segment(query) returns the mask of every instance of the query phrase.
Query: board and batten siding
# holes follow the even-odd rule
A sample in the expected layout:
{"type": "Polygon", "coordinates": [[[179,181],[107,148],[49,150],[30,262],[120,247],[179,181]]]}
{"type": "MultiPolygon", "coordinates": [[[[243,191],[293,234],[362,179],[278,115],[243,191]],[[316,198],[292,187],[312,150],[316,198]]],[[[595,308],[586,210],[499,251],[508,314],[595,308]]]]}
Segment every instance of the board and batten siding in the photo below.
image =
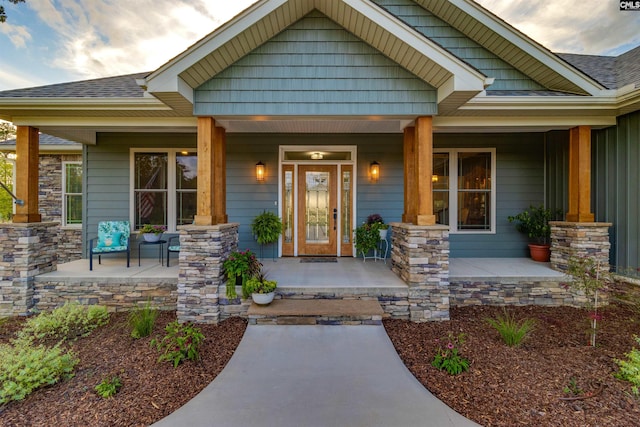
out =
{"type": "MultiPolygon", "coordinates": [[[[83,252],[88,258],[88,247],[89,239],[97,237],[98,222],[108,220],[130,220],[130,148],[183,148],[196,149],[196,134],[188,134],[104,133],[99,133],[97,139],[97,145],[87,145],[84,151],[84,173],[86,178],[83,198],[86,202],[85,217],[83,217],[83,252]]],[[[131,241],[132,259],[137,255],[136,235],[134,234],[131,241]]],[[[157,248],[153,247],[153,251],[157,255],[157,248]]]]}
{"type": "Polygon", "coordinates": [[[640,167],[640,111],[617,118],[617,126],[592,132],[592,206],[596,221],[613,223],[610,233],[611,248],[610,263],[621,272],[629,270],[636,274],[640,264],[640,167]]]}
{"type": "Polygon", "coordinates": [[[544,203],[545,186],[544,173],[544,133],[523,133],[519,134],[434,134],[434,150],[452,148],[496,148],[496,234],[450,233],[451,258],[487,257],[528,257],[527,237],[517,231],[514,224],[509,222],[507,217],[519,213],[531,205],[539,205],[544,203]]]}
{"type": "Polygon", "coordinates": [[[323,115],[429,115],[437,113],[437,94],[435,89],[335,23],[315,10],[196,89],[194,115],[293,115],[300,116],[323,115]]]}
{"type": "Polygon", "coordinates": [[[489,77],[495,78],[495,82],[486,89],[489,90],[544,90],[545,88],[491,52],[421,6],[410,0],[374,0],[375,3],[414,28],[419,32],[457,57],[462,59],[489,77]]]}

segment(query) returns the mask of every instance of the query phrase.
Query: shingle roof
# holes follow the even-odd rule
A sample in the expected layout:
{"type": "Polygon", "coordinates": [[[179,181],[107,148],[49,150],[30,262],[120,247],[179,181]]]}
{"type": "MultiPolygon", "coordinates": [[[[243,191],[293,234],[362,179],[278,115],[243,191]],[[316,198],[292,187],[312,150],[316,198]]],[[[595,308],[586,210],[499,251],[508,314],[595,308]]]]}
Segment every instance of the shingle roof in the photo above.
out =
{"type": "MultiPolygon", "coordinates": [[[[68,146],[72,147],[77,146],[79,150],[82,144],[69,140],[65,139],[42,133],[39,133],[39,144],[42,146],[50,146],[54,145],[61,146],[68,146]]],[[[1,141],[0,144],[0,148],[4,147],[11,146],[15,147],[16,143],[16,139],[9,139],[11,140],[1,141]]]]}
{"type": "Polygon", "coordinates": [[[112,98],[134,98],[143,97],[144,91],[141,87],[136,84],[136,80],[147,76],[150,72],[144,72],[119,76],[96,79],[42,86],[31,88],[9,90],[0,92],[0,98],[112,98]]]}
{"type": "Polygon", "coordinates": [[[572,65],[599,82],[609,89],[617,89],[634,83],[636,88],[640,87],[640,46],[639,46],[617,57],[571,54],[562,53],[557,55],[572,65]]]}

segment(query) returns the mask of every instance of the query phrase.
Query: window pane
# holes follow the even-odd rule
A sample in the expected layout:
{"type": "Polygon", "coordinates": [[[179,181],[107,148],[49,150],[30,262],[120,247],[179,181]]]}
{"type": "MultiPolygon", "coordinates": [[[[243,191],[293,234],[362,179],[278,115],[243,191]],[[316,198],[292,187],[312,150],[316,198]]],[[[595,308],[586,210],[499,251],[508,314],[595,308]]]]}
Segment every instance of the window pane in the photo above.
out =
{"type": "Polygon", "coordinates": [[[458,189],[482,189],[491,190],[491,153],[470,153],[462,152],[458,154],[458,189]]]}
{"type": "Polygon", "coordinates": [[[190,189],[197,190],[197,154],[194,152],[182,152],[176,154],[176,189],[190,189]]]}
{"type": "Polygon", "coordinates": [[[135,153],[135,195],[136,229],[142,225],[147,223],[167,226],[167,169],[168,157],[167,153],[135,153]]]}
{"type": "Polygon", "coordinates": [[[491,217],[490,206],[490,193],[486,192],[465,192],[458,195],[458,229],[467,230],[490,230],[490,221],[491,217]]]}
{"type": "Polygon", "coordinates": [[[66,185],[65,192],[68,193],[73,193],[82,194],[82,165],[78,164],[65,164],[65,176],[66,180],[65,187],[66,185]]]}
{"type": "Polygon", "coordinates": [[[82,224],[82,195],[66,195],[66,224],[82,224]]]}
{"type": "Polygon", "coordinates": [[[176,225],[185,225],[193,223],[196,212],[196,202],[197,196],[195,191],[185,191],[181,192],[177,192],[177,218],[176,225]]]}
{"type": "Polygon", "coordinates": [[[461,152],[458,156],[458,229],[463,230],[491,230],[491,211],[490,213],[491,199],[491,153],[473,153],[461,152]]]}
{"type": "Polygon", "coordinates": [[[450,158],[449,153],[434,153],[433,158],[433,173],[432,177],[433,191],[433,210],[437,224],[449,225],[449,182],[450,176],[449,169],[449,164],[450,158]]]}

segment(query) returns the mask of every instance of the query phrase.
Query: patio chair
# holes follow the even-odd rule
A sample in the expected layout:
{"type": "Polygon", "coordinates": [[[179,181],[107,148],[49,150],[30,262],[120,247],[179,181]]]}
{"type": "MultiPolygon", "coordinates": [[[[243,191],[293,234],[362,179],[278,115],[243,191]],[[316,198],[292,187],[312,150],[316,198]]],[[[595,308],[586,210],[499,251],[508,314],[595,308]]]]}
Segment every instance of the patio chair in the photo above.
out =
{"type": "Polygon", "coordinates": [[[179,236],[173,236],[168,239],[167,250],[167,267],[171,266],[170,265],[170,253],[173,252],[179,253],[180,251],[179,236]],[[178,240],[177,244],[174,243],[177,238],[178,240]]]}
{"type": "Polygon", "coordinates": [[[92,238],[89,242],[90,270],[93,270],[93,256],[98,254],[98,262],[101,263],[101,256],[106,254],[121,253],[127,252],[127,269],[130,264],[130,225],[129,221],[101,221],[98,225],[98,234],[97,238],[92,238]],[[94,240],[98,241],[94,248],[94,240]]]}

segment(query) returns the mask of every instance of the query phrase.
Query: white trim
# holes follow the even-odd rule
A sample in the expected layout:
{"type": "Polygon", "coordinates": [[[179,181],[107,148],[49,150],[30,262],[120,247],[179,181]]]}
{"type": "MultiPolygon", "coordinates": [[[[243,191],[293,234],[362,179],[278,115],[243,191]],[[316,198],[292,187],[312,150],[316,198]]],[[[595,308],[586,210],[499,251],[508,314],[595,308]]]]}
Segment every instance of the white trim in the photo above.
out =
{"type": "Polygon", "coordinates": [[[497,192],[496,171],[496,148],[484,148],[458,148],[434,149],[434,154],[439,153],[449,153],[449,220],[450,234],[496,234],[496,196],[497,192]],[[459,230],[457,226],[458,220],[458,154],[463,152],[480,153],[491,153],[491,192],[490,190],[491,203],[490,230],[459,230]]]}
{"type": "MultiPolygon", "coordinates": [[[[82,161],[64,161],[64,159],[61,163],[62,168],[61,181],[61,202],[62,206],[61,213],[61,227],[67,229],[78,229],[82,228],[82,218],[80,224],[67,224],[67,218],[66,195],[67,195],[66,188],[67,176],[66,165],[74,164],[79,165],[82,169],[82,161]]],[[[84,198],[84,193],[83,188],[80,193],[70,193],[68,194],[79,195],[84,198]]]]}
{"type": "MultiPolygon", "coordinates": [[[[338,220],[336,224],[336,251],[338,256],[341,256],[341,245],[340,232],[342,224],[341,221],[341,165],[349,165],[353,166],[352,175],[352,184],[353,188],[352,201],[352,228],[355,228],[355,222],[357,213],[356,208],[357,178],[357,146],[353,145],[280,145],[278,152],[278,198],[279,214],[281,218],[283,214],[282,210],[283,202],[282,196],[283,192],[283,185],[282,181],[283,171],[283,165],[293,165],[293,196],[294,210],[293,217],[294,221],[293,226],[293,235],[292,235],[294,250],[293,256],[298,257],[298,188],[299,184],[298,179],[298,166],[303,165],[336,165],[337,177],[335,185],[337,186],[337,198],[338,220]],[[350,160],[284,160],[285,152],[347,152],[351,153],[350,160]]],[[[280,257],[282,256],[282,236],[280,239],[278,252],[280,257]]],[[[355,256],[355,246],[352,252],[352,256],[355,256]]]]}

